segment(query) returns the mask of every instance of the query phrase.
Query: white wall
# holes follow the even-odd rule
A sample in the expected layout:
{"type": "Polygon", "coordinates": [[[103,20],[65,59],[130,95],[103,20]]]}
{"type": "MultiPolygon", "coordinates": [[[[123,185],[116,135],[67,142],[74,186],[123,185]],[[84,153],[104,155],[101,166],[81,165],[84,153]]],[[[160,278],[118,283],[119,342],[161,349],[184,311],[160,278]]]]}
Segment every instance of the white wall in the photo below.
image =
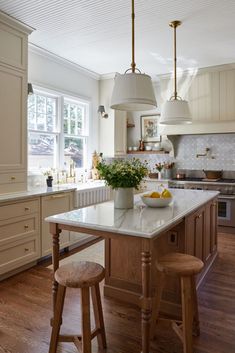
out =
{"type": "Polygon", "coordinates": [[[97,110],[99,102],[99,83],[98,79],[92,78],[76,69],[74,65],[69,65],[69,63],[63,63],[63,61],[59,62],[51,56],[42,55],[29,50],[28,67],[28,82],[59,91],[78,97],[91,100],[91,112],[90,131],[88,157],[89,157],[89,168],[91,163],[91,156],[94,151],[98,149],[99,134],[98,117],[97,110]]]}
{"type": "Polygon", "coordinates": [[[114,79],[102,79],[99,83],[99,104],[105,106],[105,110],[109,116],[107,119],[100,117],[99,118],[99,152],[103,152],[105,156],[113,157],[114,155],[114,110],[110,108],[111,98],[112,93],[114,84],[114,79]]]}

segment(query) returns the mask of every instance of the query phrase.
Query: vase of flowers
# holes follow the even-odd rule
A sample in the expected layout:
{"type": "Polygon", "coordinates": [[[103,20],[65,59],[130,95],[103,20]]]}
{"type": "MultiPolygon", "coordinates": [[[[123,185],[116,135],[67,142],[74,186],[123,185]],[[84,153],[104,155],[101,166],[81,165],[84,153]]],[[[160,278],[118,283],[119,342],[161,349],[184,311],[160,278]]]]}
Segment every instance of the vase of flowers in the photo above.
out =
{"type": "Polygon", "coordinates": [[[98,164],[97,168],[99,171],[101,178],[105,180],[107,185],[112,187],[115,191],[114,202],[114,207],[121,209],[129,208],[133,208],[133,198],[134,200],[133,192],[133,188],[138,189],[139,186],[143,178],[148,174],[147,163],[145,162],[143,163],[138,159],[133,158],[132,160],[116,160],[111,163],[108,163],[103,160],[98,164]]]}
{"type": "Polygon", "coordinates": [[[162,176],[161,173],[164,167],[164,163],[158,163],[154,166],[156,166],[156,170],[158,171],[158,178],[160,181],[162,176]]]}
{"type": "Polygon", "coordinates": [[[47,177],[46,180],[47,187],[52,187],[53,178],[52,173],[53,173],[53,169],[48,169],[50,170],[45,170],[43,173],[43,175],[47,177]]]}

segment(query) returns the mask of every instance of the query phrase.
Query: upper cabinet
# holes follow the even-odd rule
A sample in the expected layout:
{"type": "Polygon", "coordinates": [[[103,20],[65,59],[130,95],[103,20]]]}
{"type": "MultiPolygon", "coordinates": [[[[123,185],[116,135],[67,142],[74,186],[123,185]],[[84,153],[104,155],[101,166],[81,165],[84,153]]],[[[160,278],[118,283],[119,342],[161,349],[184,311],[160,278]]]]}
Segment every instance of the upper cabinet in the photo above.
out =
{"type": "Polygon", "coordinates": [[[0,104],[1,108],[0,117],[1,121],[0,138],[0,193],[7,192],[25,190],[27,187],[27,67],[28,45],[28,34],[31,33],[31,29],[0,12],[0,40],[1,44],[0,59],[0,104]]]}

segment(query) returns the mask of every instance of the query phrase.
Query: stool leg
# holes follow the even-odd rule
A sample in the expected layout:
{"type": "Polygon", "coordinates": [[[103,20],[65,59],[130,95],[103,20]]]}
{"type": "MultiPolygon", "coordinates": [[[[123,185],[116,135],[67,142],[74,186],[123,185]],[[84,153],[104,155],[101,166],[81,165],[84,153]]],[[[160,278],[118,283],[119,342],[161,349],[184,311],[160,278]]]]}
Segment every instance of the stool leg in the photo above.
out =
{"type": "Polygon", "coordinates": [[[153,299],[152,315],[151,330],[150,336],[152,340],[153,339],[155,331],[156,325],[159,315],[161,299],[165,281],[165,275],[161,272],[157,271],[157,283],[156,288],[155,295],[153,299]]]}
{"type": "Polygon", "coordinates": [[[81,304],[82,324],[82,353],[91,353],[91,335],[90,316],[90,298],[89,287],[83,287],[85,288],[81,288],[81,304]]]}
{"type": "Polygon", "coordinates": [[[50,344],[49,353],[56,353],[58,342],[60,328],[62,315],[63,310],[66,287],[62,286],[63,285],[58,285],[58,290],[56,299],[55,312],[53,321],[53,325],[52,329],[51,336],[50,344]]]}
{"type": "Polygon", "coordinates": [[[106,341],[105,329],[103,316],[101,299],[100,295],[100,291],[99,284],[97,284],[91,288],[92,298],[94,311],[94,315],[95,319],[96,327],[100,329],[100,332],[97,337],[99,347],[104,348],[108,347],[107,346],[106,341]]]}
{"type": "Polygon", "coordinates": [[[199,320],[198,307],[197,294],[196,287],[195,278],[193,275],[191,278],[191,288],[192,292],[193,310],[193,335],[195,336],[199,336],[200,334],[200,325],[199,320]]]}
{"type": "Polygon", "coordinates": [[[192,303],[191,279],[188,275],[187,277],[181,277],[181,287],[182,305],[182,309],[183,331],[183,349],[184,353],[193,353],[192,346],[192,324],[193,320],[192,303]]]}

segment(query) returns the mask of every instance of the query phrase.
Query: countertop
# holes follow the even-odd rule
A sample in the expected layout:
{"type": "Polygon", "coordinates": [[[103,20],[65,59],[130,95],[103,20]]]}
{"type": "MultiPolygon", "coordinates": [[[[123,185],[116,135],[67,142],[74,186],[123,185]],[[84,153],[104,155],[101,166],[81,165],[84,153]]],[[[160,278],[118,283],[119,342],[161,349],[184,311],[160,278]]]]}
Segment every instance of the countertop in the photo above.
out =
{"type": "Polygon", "coordinates": [[[172,204],[164,208],[150,208],[144,205],[140,197],[142,195],[135,195],[135,204],[133,209],[115,209],[113,201],[110,201],[103,203],[64,213],[46,218],[46,222],[51,222],[74,226],[80,226],[87,229],[113,232],[116,233],[146,238],[154,238],[165,230],[169,229],[175,224],[189,214],[217,196],[220,193],[216,191],[190,190],[184,190],[172,189],[171,192],[173,195],[173,200],[172,204]]]}
{"type": "Polygon", "coordinates": [[[106,183],[102,180],[98,180],[100,181],[90,181],[86,183],[72,184],[62,184],[56,185],[52,187],[38,187],[29,189],[24,191],[8,193],[0,195],[0,203],[6,202],[9,201],[16,201],[22,199],[35,197],[40,196],[44,196],[57,193],[69,191],[81,190],[88,190],[90,189],[104,187],[106,183]]]}
{"type": "Polygon", "coordinates": [[[44,196],[68,191],[72,191],[78,189],[76,188],[78,187],[69,185],[67,186],[63,185],[63,186],[43,187],[39,187],[34,189],[18,192],[14,192],[6,194],[1,194],[0,197],[0,202],[15,201],[22,199],[35,197],[40,196],[44,196]]]}

